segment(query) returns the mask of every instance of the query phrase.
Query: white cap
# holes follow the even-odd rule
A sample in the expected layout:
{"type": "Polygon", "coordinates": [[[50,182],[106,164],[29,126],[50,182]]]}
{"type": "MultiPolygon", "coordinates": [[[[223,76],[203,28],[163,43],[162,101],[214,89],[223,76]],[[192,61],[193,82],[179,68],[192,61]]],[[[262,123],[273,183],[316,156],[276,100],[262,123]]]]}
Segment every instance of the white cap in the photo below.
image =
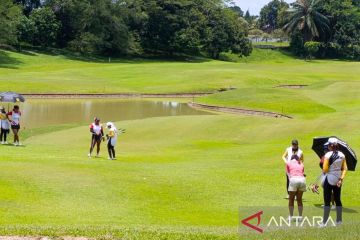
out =
{"type": "Polygon", "coordinates": [[[328,144],[338,144],[338,139],[333,137],[328,139],[328,144]]]}
{"type": "Polygon", "coordinates": [[[111,122],[107,122],[107,124],[105,125],[112,127],[113,124],[111,122]]]}

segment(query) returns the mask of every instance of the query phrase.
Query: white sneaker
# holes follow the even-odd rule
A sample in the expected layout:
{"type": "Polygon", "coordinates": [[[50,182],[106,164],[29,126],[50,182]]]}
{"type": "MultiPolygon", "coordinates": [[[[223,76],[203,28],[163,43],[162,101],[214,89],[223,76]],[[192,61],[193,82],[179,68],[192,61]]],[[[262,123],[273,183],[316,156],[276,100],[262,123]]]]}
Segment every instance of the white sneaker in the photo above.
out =
{"type": "Polygon", "coordinates": [[[100,157],[98,153],[96,156],[96,158],[99,158],[100,157]]]}
{"type": "Polygon", "coordinates": [[[18,141],[17,146],[21,146],[23,145],[19,142],[18,141]]]}
{"type": "Polygon", "coordinates": [[[116,158],[112,158],[112,160],[116,160],[116,158]]]}
{"type": "Polygon", "coordinates": [[[326,227],[326,223],[325,225],[323,222],[319,224],[318,227],[319,228],[325,228],[326,227]]]}
{"type": "Polygon", "coordinates": [[[109,157],[106,159],[111,160],[113,159],[109,157]]]}
{"type": "Polygon", "coordinates": [[[16,142],[13,143],[14,146],[18,146],[18,143],[16,142]]]}
{"type": "Polygon", "coordinates": [[[335,210],[336,208],[335,204],[334,206],[333,204],[331,207],[331,210],[335,210]]]}
{"type": "Polygon", "coordinates": [[[91,154],[89,152],[88,157],[91,158],[91,154]]]}
{"type": "Polygon", "coordinates": [[[285,199],[289,199],[289,195],[288,194],[285,198],[285,199]]]}
{"type": "Polygon", "coordinates": [[[6,143],[3,141],[0,143],[3,145],[6,143]]]}
{"type": "Polygon", "coordinates": [[[7,145],[9,143],[6,141],[3,143],[7,145]]]}

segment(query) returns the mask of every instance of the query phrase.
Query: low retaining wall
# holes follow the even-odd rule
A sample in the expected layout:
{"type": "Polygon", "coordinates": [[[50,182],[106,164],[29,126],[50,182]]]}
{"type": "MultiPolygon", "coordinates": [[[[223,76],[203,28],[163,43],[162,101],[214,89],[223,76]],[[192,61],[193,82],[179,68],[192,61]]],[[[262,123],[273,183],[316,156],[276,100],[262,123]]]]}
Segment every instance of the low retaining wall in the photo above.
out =
{"type": "Polygon", "coordinates": [[[209,105],[191,102],[187,104],[191,107],[198,109],[202,109],[227,113],[240,114],[247,115],[251,115],[266,116],[278,118],[283,118],[292,119],[292,117],[283,114],[272,112],[263,111],[255,110],[245,109],[230,107],[225,107],[209,105]]]}
{"type": "Polygon", "coordinates": [[[279,85],[274,88],[287,88],[294,89],[298,89],[306,87],[308,87],[308,85],[298,84],[289,84],[285,85],[279,85]]]}
{"type": "Polygon", "coordinates": [[[65,99],[69,98],[71,99],[92,98],[188,98],[204,96],[209,95],[214,93],[185,93],[163,94],[148,94],[126,93],[122,93],[100,94],[58,94],[54,93],[56,94],[22,94],[25,98],[40,99],[65,99]]]}

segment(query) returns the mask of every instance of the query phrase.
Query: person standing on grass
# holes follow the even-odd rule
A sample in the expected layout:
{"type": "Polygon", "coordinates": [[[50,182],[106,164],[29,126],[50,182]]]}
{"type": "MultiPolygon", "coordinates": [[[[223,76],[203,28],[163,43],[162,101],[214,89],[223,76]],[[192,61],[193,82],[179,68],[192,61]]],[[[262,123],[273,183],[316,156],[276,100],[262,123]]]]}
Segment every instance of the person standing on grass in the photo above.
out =
{"type": "MultiPolygon", "coordinates": [[[[299,145],[298,140],[294,139],[293,141],[292,139],[292,146],[288,147],[282,157],[283,160],[286,165],[291,159],[296,158],[300,160],[302,162],[304,161],[303,154],[302,150],[299,147],[299,145]]],[[[289,184],[289,177],[287,172],[286,175],[286,189],[288,194],[286,198],[288,199],[289,197],[289,190],[288,192],[289,184]]]]}
{"type": "Polygon", "coordinates": [[[341,189],[347,170],[347,166],[345,156],[339,149],[338,144],[338,140],[335,138],[329,138],[328,142],[329,146],[329,152],[325,154],[323,165],[323,171],[324,175],[322,180],[322,184],[324,189],[324,208],[323,225],[321,226],[326,226],[327,222],[329,218],[331,208],[330,207],[331,198],[333,194],[336,205],[336,214],[337,212],[336,224],[338,225],[342,224],[342,210],[341,193],[341,189]]]}
{"type": "Polygon", "coordinates": [[[21,114],[20,109],[18,105],[15,105],[13,109],[13,110],[8,113],[7,114],[8,117],[10,122],[12,131],[14,135],[14,145],[17,146],[21,145],[19,138],[20,124],[21,114]]]}
{"type": "Polygon", "coordinates": [[[0,138],[1,144],[8,144],[7,141],[7,135],[10,131],[10,123],[9,121],[4,107],[1,107],[0,110],[0,125],[1,129],[0,138]]]}
{"type": "Polygon", "coordinates": [[[94,124],[93,122],[90,126],[90,131],[92,135],[91,139],[91,143],[90,150],[88,156],[90,158],[91,158],[94,147],[97,146],[97,153],[96,157],[99,157],[101,141],[102,141],[104,134],[102,125],[100,123],[100,119],[96,117],[94,119],[94,124]]]}
{"type": "MultiPolygon", "coordinates": [[[[320,168],[323,169],[323,166],[325,158],[326,153],[329,152],[329,147],[328,143],[325,143],[323,149],[324,147],[324,154],[321,158],[319,164],[320,168]]],[[[334,195],[332,192],[331,201],[331,209],[336,209],[335,201],[334,199],[334,195]]],[[[326,206],[323,203],[322,207],[326,206]]],[[[321,177],[323,177],[323,174],[325,173],[322,173],[321,177]]]]}
{"type": "Polygon", "coordinates": [[[306,192],[306,181],[304,173],[304,167],[303,163],[300,158],[296,155],[292,155],[294,156],[287,162],[286,167],[287,176],[289,177],[289,185],[288,189],[289,195],[289,210],[290,214],[289,219],[290,221],[293,216],[294,212],[294,206],[295,196],[296,198],[298,207],[299,217],[302,218],[303,209],[303,205],[302,198],[304,192],[306,192]]]}
{"type": "Polygon", "coordinates": [[[117,129],[113,123],[109,122],[107,123],[107,127],[109,131],[107,135],[106,134],[108,141],[107,145],[109,157],[108,159],[111,160],[116,160],[115,149],[115,148],[117,141],[118,133],[117,129]]]}

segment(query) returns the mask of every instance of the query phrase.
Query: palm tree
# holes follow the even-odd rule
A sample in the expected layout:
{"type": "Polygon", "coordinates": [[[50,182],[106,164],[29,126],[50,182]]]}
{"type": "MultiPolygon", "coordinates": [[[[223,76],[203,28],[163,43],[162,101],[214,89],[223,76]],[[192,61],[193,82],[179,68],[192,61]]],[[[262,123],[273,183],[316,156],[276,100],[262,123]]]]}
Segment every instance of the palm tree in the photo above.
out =
{"type": "Polygon", "coordinates": [[[284,30],[288,33],[292,33],[299,29],[302,34],[305,42],[314,40],[314,38],[318,38],[325,34],[326,32],[330,30],[330,22],[328,18],[319,12],[319,8],[320,6],[321,0],[297,0],[288,11],[289,14],[288,23],[284,26],[284,30]]]}

